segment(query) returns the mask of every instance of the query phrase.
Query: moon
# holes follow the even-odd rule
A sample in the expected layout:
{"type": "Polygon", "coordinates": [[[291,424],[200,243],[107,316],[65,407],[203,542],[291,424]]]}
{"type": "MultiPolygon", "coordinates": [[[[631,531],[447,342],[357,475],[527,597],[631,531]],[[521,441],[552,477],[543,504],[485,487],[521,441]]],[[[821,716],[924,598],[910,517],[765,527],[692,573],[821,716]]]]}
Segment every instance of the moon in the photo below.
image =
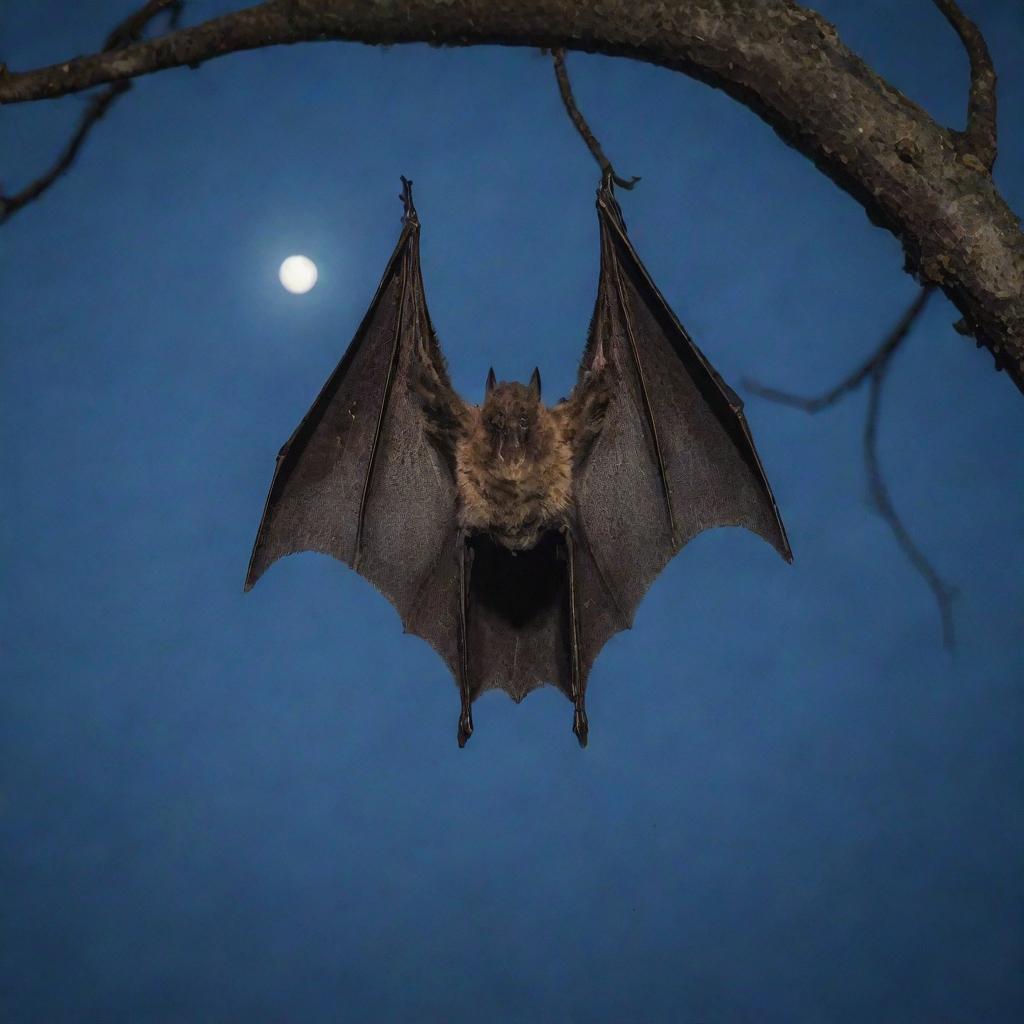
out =
{"type": "Polygon", "coordinates": [[[311,290],[317,282],[318,276],[317,268],[314,262],[304,255],[292,255],[284,260],[279,269],[279,278],[281,283],[286,290],[294,294],[303,294],[311,290]]]}

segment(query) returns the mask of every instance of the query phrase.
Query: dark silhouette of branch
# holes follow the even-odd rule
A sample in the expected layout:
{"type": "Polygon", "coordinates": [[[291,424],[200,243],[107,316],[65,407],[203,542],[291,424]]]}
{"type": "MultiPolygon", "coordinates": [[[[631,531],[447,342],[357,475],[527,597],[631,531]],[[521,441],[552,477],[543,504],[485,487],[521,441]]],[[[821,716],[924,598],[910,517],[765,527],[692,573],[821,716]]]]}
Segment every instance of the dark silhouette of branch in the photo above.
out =
{"type": "Polygon", "coordinates": [[[745,388],[758,396],[814,414],[833,405],[868,381],[869,395],[863,438],[865,463],[871,503],[887,524],[901,549],[933,593],[941,617],[944,647],[953,650],[955,643],[952,603],[956,592],[940,576],[916,544],[897,513],[880,467],[877,448],[878,421],[880,417],[882,389],[892,357],[908,336],[913,325],[923,310],[932,289],[928,287],[922,289],[878,347],[865,362],[835,386],[819,396],[801,396],[766,386],[751,380],[744,380],[745,388]]]}
{"type": "Polygon", "coordinates": [[[184,4],[184,0],[148,0],[140,9],[130,15],[115,27],[108,36],[104,44],[104,52],[110,52],[139,41],[148,25],[157,15],[166,10],[169,14],[168,27],[172,29],[177,27],[184,4]]]}
{"type": "Polygon", "coordinates": [[[744,380],[745,385],[752,393],[777,403],[791,406],[813,414],[836,403],[840,398],[858,388],[868,376],[884,370],[889,358],[907,336],[914,322],[922,311],[930,293],[930,288],[924,288],[919,292],[914,301],[903,314],[900,319],[873,354],[860,366],[830,390],[818,396],[806,397],[775,389],[750,380],[744,380]]]}
{"type": "MultiPolygon", "coordinates": [[[[41,175],[16,194],[7,197],[0,192],[0,223],[47,191],[73,164],[81,148],[97,122],[102,119],[114,102],[131,87],[131,80],[124,79],[115,82],[90,99],[71,138],[48,171],[41,175]]],[[[169,27],[176,28],[184,0],[149,0],[142,7],[114,28],[104,43],[103,52],[115,51],[139,40],[150,21],[163,11],[169,12],[169,27]]]]}
{"type": "Polygon", "coordinates": [[[131,87],[131,81],[121,81],[110,85],[90,100],[89,104],[81,116],[77,129],[51,168],[19,192],[11,196],[0,195],[0,223],[4,222],[15,212],[36,199],[51,187],[57,179],[69,169],[94,125],[100,120],[116,99],[131,87]]]}
{"type": "Polygon", "coordinates": [[[955,648],[955,631],[952,605],[957,593],[956,589],[944,581],[914,541],[895,509],[879,463],[877,447],[877,433],[885,371],[895,347],[869,375],[869,398],[863,439],[870,498],[874,507],[888,525],[901,549],[933,593],[940,614],[944,646],[951,651],[955,648]]]}
{"type": "Polygon", "coordinates": [[[963,135],[935,122],[924,110],[884,80],[844,44],[833,25],[793,0],[724,3],[719,0],[689,0],[684,4],[604,0],[598,5],[566,0],[375,0],[374,4],[339,0],[268,0],[150,40],[142,40],[111,53],[94,54],[19,73],[0,66],[0,104],[49,98],[174,67],[193,67],[236,51],[332,39],[383,45],[418,42],[439,46],[502,45],[546,49],[564,48],[639,60],[698,78],[746,105],[864,207],[872,222],[892,232],[903,245],[906,271],[923,284],[940,287],[961,312],[960,331],[977,339],[1024,392],[1024,232],[984,166],[986,124],[993,122],[992,82],[972,27],[950,2],[941,7],[973,55],[973,132],[984,160],[962,146],[963,135]]]}
{"type": "Polygon", "coordinates": [[[563,103],[570,118],[600,167],[603,175],[609,177],[617,185],[630,191],[640,179],[637,175],[627,180],[616,173],[575,102],[565,64],[565,51],[561,47],[552,51],[554,68],[559,89],[563,103]]]}
{"type": "Polygon", "coordinates": [[[976,25],[963,14],[955,0],[934,0],[935,4],[956,32],[968,54],[971,78],[966,129],[960,136],[963,150],[977,159],[984,170],[990,172],[997,156],[997,128],[996,73],[985,39],[976,25]]]}

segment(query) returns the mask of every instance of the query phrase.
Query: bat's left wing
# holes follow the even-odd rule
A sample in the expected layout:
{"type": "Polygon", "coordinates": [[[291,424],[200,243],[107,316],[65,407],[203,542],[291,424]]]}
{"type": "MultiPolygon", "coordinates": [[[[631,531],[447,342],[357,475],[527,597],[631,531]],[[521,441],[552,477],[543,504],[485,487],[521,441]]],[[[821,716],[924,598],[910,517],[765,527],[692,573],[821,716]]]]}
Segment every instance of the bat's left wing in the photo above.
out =
{"type": "Polygon", "coordinates": [[[786,534],[737,396],[698,349],[653,282],[627,236],[619,207],[607,181],[597,193],[601,236],[601,271],[598,296],[577,388],[584,388],[588,375],[604,361],[612,395],[600,435],[576,476],[576,591],[581,685],[605,642],[618,631],[629,627],[641,598],[662,568],[695,534],[715,526],[743,526],[764,538],[788,561],[792,557],[786,534]]]}
{"type": "Polygon", "coordinates": [[[456,492],[450,464],[428,437],[428,426],[414,389],[426,373],[454,409],[465,408],[450,387],[444,363],[427,311],[419,261],[419,222],[412,203],[410,183],[404,181],[404,227],[373,300],[349,348],[289,440],[281,449],[246,577],[245,590],[249,590],[273,561],[291,553],[308,550],[330,554],[357,570],[395,604],[406,630],[425,638],[457,673],[460,588],[455,516],[456,492]]]}

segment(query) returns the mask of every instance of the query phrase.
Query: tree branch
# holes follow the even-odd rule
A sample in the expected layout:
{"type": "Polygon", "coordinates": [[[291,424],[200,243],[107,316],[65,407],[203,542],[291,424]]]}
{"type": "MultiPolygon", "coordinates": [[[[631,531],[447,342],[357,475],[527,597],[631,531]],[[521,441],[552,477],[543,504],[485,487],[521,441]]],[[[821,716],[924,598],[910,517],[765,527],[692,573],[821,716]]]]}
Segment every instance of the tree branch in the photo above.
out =
{"type": "Polygon", "coordinates": [[[964,152],[972,154],[987,172],[991,171],[997,155],[997,128],[996,73],[985,39],[976,25],[963,14],[955,0],[934,0],[935,4],[956,32],[968,54],[971,78],[966,129],[960,136],[964,152]]]}
{"type": "Polygon", "coordinates": [[[834,404],[847,394],[857,389],[867,377],[884,370],[890,357],[906,338],[913,324],[923,309],[931,290],[923,288],[876,350],[864,363],[830,390],[818,396],[806,397],[765,386],[749,379],[744,382],[746,388],[755,394],[768,400],[800,409],[810,414],[814,414],[834,404]]]}
{"type": "Polygon", "coordinates": [[[576,104],[565,64],[565,49],[555,49],[552,54],[555,73],[561,97],[567,112],[574,125],[601,169],[603,175],[610,178],[617,185],[630,191],[640,179],[639,175],[628,179],[623,178],[616,173],[611,163],[605,155],[599,143],[576,104]]]}
{"type": "Polygon", "coordinates": [[[183,0],[148,0],[141,8],[126,18],[114,28],[108,36],[103,47],[104,52],[114,51],[139,40],[152,19],[165,10],[170,11],[169,28],[176,28],[183,6],[183,0]]]}
{"type": "MultiPolygon", "coordinates": [[[[893,232],[904,246],[905,269],[926,285],[940,286],[964,316],[958,329],[977,338],[1024,392],[1024,234],[979,157],[957,145],[962,136],[934,122],[924,111],[869,68],[842,43],[833,25],[790,0],[694,0],[674,6],[659,0],[606,0],[600,5],[558,0],[376,0],[372,4],[338,0],[270,0],[149,41],[19,74],[0,69],[0,104],[47,98],[172,67],[193,66],[228,53],[265,46],[320,40],[342,40],[378,44],[425,42],[436,45],[498,44],[548,49],[566,48],[636,59],[685,73],[723,90],[755,112],[862,205],[873,222],[893,232]]],[[[991,81],[981,70],[972,91],[975,127],[992,118],[991,81]]],[[[953,23],[967,40],[972,38],[962,16],[953,23]]]]}
{"type": "MultiPolygon", "coordinates": [[[[13,213],[40,197],[70,168],[95,124],[104,116],[116,99],[131,87],[130,79],[116,81],[93,98],[79,120],[78,127],[50,169],[13,196],[0,195],[0,224],[7,220],[13,213]]],[[[175,27],[183,5],[183,0],[149,0],[142,7],[114,28],[104,43],[104,53],[116,50],[139,40],[148,23],[160,13],[166,10],[170,12],[169,25],[175,27]]]]}
{"type": "Polygon", "coordinates": [[[940,614],[944,646],[951,651],[955,648],[955,634],[952,604],[958,592],[944,581],[915,543],[896,511],[880,467],[877,450],[877,432],[881,401],[881,393],[889,358],[895,352],[893,348],[881,365],[871,372],[869,379],[869,398],[863,438],[865,462],[872,504],[888,525],[901,549],[932,592],[940,614]]]}
{"type": "Polygon", "coordinates": [[[917,296],[872,355],[859,367],[835,386],[819,396],[807,397],[765,386],[753,381],[744,380],[745,387],[758,396],[814,414],[833,405],[868,381],[869,397],[863,437],[865,465],[872,505],[886,522],[901,549],[932,592],[940,612],[944,646],[952,651],[955,643],[952,603],[956,592],[940,576],[916,544],[897,513],[880,467],[877,448],[878,421],[880,417],[882,388],[892,357],[908,336],[912,327],[925,307],[932,288],[925,287],[917,296]]]}
{"type": "Polygon", "coordinates": [[[20,191],[10,196],[0,194],[0,225],[15,212],[38,198],[52,186],[72,165],[80,149],[94,126],[104,115],[117,98],[131,88],[131,81],[120,81],[114,83],[92,98],[80,119],[77,129],[51,168],[20,191]]]}

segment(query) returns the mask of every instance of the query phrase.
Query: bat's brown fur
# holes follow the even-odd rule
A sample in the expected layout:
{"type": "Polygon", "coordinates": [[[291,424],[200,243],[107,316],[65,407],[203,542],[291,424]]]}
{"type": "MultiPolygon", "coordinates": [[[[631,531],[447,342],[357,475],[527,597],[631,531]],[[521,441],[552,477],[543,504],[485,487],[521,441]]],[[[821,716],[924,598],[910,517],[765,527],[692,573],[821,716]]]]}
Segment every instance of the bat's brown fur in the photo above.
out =
{"type": "Polygon", "coordinates": [[[601,359],[566,400],[549,409],[540,400],[539,378],[536,374],[529,385],[489,381],[485,402],[480,406],[452,407],[450,387],[440,387],[440,377],[430,372],[424,373],[413,389],[425,412],[431,439],[448,457],[456,479],[459,500],[458,523],[468,533],[486,533],[511,551],[533,548],[545,532],[569,523],[574,467],[579,466],[601,429],[611,390],[601,359]]]}
{"type": "MultiPolygon", "coordinates": [[[[552,411],[534,399],[532,410],[520,396],[506,393],[498,398],[492,396],[484,405],[473,409],[473,426],[459,441],[456,448],[456,478],[460,502],[458,513],[461,527],[471,532],[486,532],[512,551],[532,548],[546,530],[563,522],[570,505],[572,473],[572,452],[552,411]],[[523,442],[502,444],[487,425],[498,406],[508,418],[530,419],[523,442]]],[[[513,389],[527,390],[520,385],[499,385],[500,390],[513,389]]]]}

